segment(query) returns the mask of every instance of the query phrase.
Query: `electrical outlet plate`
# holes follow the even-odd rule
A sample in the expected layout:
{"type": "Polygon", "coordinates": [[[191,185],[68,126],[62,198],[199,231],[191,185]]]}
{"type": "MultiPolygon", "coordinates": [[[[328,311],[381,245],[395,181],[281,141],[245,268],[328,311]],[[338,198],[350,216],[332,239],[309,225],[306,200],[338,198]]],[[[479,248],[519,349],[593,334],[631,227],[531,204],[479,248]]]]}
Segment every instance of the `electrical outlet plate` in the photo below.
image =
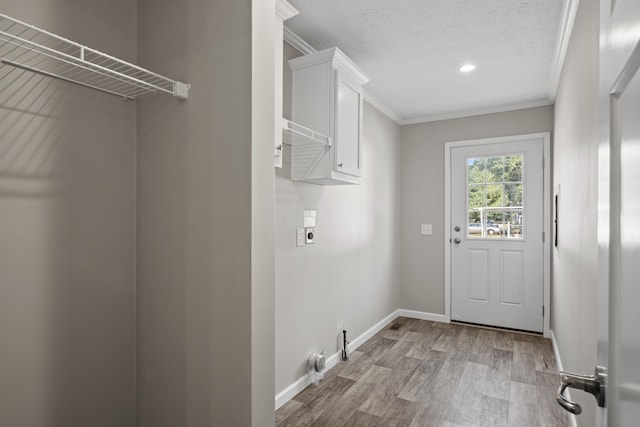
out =
{"type": "Polygon", "coordinates": [[[305,231],[305,239],[306,239],[305,243],[308,244],[313,244],[315,239],[315,228],[306,228],[305,231]]]}
{"type": "Polygon", "coordinates": [[[304,246],[305,242],[305,229],[303,228],[298,228],[300,229],[296,229],[296,246],[299,247],[304,246]]]}

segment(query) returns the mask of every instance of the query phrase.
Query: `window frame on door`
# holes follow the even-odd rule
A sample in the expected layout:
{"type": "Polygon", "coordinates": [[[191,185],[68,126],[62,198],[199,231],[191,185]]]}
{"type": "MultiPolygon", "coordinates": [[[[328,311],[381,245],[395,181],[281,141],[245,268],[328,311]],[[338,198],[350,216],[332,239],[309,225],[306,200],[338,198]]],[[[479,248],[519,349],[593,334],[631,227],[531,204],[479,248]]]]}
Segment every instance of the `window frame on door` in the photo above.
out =
{"type": "MultiPolygon", "coordinates": [[[[526,242],[526,220],[525,191],[527,186],[525,182],[525,175],[526,153],[517,151],[515,152],[501,153],[478,157],[468,157],[465,159],[466,167],[466,180],[465,184],[466,200],[466,208],[467,214],[465,222],[466,228],[465,238],[474,240],[487,239],[496,240],[494,239],[504,240],[526,242]],[[505,181],[504,175],[500,181],[487,181],[486,175],[483,179],[483,182],[470,182],[470,161],[482,159],[486,160],[500,157],[503,159],[516,157],[517,156],[521,157],[520,179],[518,182],[510,181],[505,181]],[[485,205],[474,210],[479,210],[481,219],[479,223],[471,223],[469,216],[473,208],[469,205],[470,194],[472,186],[484,188],[484,197],[485,205]],[[521,228],[521,232],[519,237],[509,236],[505,236],[504,219],[505,212],[516,212],[520,210],[520,221],[525,221],[519,223],[521,228]],[[520,193],[520,206],[507,206],[504,200],[505,186],[517,184],[521,186],[520,193]],[[486,205],[487,193],[487,186],[502,187],[502,196],[501,194],[502,205],[498,207],[490,207],[486,205]],[[488,218],[490,211],[498,212],[502,212],[502,219],[497,227],[500,228],[500,236],[496,237],[493,233],[488,233],[489,237],[485,234],[485,230],[490,228],[489,220],[493,223],[494,220],[488,218]],[[477,236],[471,232],[472,225],[479,225],[481,233],[477,236]]],[[[486,165],[484,171],[486,174],[486,165]]]]}

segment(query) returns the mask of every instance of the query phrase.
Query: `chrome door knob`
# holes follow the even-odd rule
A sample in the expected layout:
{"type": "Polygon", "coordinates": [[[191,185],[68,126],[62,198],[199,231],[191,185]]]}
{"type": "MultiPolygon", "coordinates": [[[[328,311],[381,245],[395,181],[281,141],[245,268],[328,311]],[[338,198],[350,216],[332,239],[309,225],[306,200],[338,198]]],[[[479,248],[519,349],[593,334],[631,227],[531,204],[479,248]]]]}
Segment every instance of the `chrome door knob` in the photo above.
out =
{"type": "Polygon", "coordinates": [[[462,229],[458,226],[455,226],[454,229],[457,233],[458,232],[462,229]]]}
{"type": "Polygon", "coordinates": [[[455,244],[459,244],[461,241],[461,239],[459,238],[455,238],[454,241],[455,244]]]}

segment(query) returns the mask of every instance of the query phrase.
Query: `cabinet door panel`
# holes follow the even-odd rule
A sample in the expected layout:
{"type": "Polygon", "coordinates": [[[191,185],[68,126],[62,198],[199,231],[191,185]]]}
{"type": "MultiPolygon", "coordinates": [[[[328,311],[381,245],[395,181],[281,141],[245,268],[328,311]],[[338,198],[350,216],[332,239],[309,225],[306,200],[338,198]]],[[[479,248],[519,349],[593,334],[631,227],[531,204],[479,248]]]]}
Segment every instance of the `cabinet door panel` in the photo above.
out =
{"type": "Polygon", "coordinates": [[[352,85],[349,81],[344,79],[337,72],[337,93],[336,100],[337,104],[336,115],[335,161],[336,171],[337,171],[357,176],[361,176],[361,138],[362,104],[361,94],[358,86],[352,85]]]}

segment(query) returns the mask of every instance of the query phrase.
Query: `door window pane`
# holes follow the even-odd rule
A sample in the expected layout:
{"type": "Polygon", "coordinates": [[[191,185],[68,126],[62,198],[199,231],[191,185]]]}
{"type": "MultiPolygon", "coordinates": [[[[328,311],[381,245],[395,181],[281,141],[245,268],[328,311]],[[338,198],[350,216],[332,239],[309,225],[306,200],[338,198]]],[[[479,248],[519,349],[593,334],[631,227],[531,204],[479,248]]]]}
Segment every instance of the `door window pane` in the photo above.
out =
{"type": "Polygon", "coordinates": [[[517,155],[513,156],[509,156],[504,158],[505,172],[505,182],[522,182],[523,159],[523,155],[517,155]]]}
{"type": "Polygon", "coordinates": [[[518,239],[524,237],[524,209],[523,204],[524,184],[522,180],[523,174],[524,154],[479,157],[467,159],[467,205],[468,215],[467,238],[495,238],[518,239]]]}
{"type": "Polygon", "coordinates": [[[469,159],[467,165],[468,163],[468,183],[476,183],[485,184],[485,158],[480,158],[478,159],[469,159]]]}
{"type": "Polygon", "coordinates": [[[487,170],[486,177],[486,182],[502,182],[504,169],[503,164],[503,157],[490,157],[486,159],[487,170]]]}
{"type": "Polygon", "coordinates": [[[486,206],[490,208],[499,208],[503,207],[503,196],[504,190],[502,184],[498,184],[496,185],[486,185],[486,206]]]}
{"type": "Polygon", "coordinates": [[[523,188],[521,183],[505,183],[504,186],[505,206],[512,207],[522,207],[523,193],[523,188]]]}
{"type": "Polygon", "coordinates": [[[485,204],[485,184],[480,185],[470,184],[468,188],[468,209],[475,209],[482,208],[485,204]]]}

